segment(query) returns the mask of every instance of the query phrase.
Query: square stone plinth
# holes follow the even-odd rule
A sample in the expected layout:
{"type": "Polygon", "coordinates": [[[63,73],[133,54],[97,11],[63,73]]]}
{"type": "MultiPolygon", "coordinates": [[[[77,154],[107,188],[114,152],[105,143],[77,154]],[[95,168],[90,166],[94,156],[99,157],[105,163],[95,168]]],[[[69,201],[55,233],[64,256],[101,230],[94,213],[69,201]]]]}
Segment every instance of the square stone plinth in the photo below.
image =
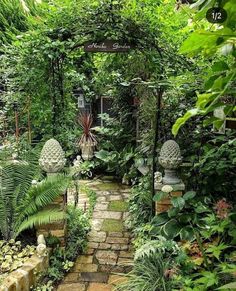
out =
{"type": "MultiPolygon", "coordinates": [[[[184,191],[185,189],[185,184],[182,182],[180,182],[180,183],[172,185],[170,185],[173,189],[173,191],[184,191]]],[[[161,191],[162,187],[166,185],[167,184],[159,183],[155,183],[155,190],[161,191]]]]}

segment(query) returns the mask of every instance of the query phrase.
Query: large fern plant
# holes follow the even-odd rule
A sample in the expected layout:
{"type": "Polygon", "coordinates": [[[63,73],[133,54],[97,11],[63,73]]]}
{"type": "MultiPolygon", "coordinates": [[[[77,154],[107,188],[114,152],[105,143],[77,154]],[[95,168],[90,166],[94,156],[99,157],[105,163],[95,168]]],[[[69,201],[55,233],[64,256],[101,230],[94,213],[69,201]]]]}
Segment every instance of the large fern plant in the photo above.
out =
{"type": "Polygon", "coordinates": [[[45,178],[42,182],[32,186],[32,180],[34,179],[37,172],[37,168],[35,165],[24,162],[19,163],[13,163],[2,165],[0,168],[0,232],[4,239],[8,240],[12,238],[16,238],[23,230],[47,223],[63,219],[63,212],[55,207],[49,206],[54,200],[66,190],[68,183],[68,178],[63,175],[45,178]]]}

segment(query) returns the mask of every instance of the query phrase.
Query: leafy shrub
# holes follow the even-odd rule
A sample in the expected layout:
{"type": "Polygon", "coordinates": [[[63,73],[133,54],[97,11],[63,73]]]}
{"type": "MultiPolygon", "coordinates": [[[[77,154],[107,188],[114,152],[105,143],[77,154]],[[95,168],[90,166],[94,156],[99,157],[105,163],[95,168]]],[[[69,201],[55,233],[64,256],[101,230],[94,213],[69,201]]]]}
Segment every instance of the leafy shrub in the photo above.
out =
{"type": "Polygon", "coordinates": [[[95,153],[95,157],[101,161],[105,167],[107,172],[111,172],[115,174],[117,177],[121,178],[126,174],[127,177],[130,176],[132,167],[134,163],[135,154],[135,150],[134,149],[131,145],[126,145],[120,152],[116,151],[109,151],[103,150],[103,149],[98,152],[95,153]]]}
{"type": "Polygon", "coordinates": [[[17,237],[23,230],[55,220],[61,220],[64,213],[55,208],[45,209],[43,208],[47,206],[55,200],[60,194],[64,192],[68,184],[68,178],[63,175],[59,175],[54,177],[49,177],[33,186],[32,182],[37,174],[37,167],[27,162],[22,161],[13,163],[14,162],[7,163],[0,168],[0,190],[1,194],[0,199],[0,218],[1,222],[0,227],[0,232],[6,240],[17,237]]]}
{"type": "Polygon", "coordinates": [[[203,194],[207,195],[208,193],[213,194],[218,197],[216,198],[224,197],[233,201],[235,200],[236,172],[236,153],[235,149],[236,143],[236,139],[231,139],[226,136],[222,136],[212,140],[203,146],[203,152],[198,163],[195,166],[200,176],[198,180],[198,186],[203,194]]]}
{"type": "Polygon", "coordinates": [[[129,201],[129,211],[131,216],[130,223],[132,228],[138,227],[141,225],[150,221],[152,217],[152,197],[150,189],[151,189],[151,180],[149,176],[145,176],[140,179],[140,183],[132,188],[132,192],[129,201]]]}
{"type": "Polygon", "coordinates": [[[74,264],[74,260],[81,254],[84,252],[87,244],[87,235],[90,229],[90,220],[96,201],[96,193],[92,190],[87,187],[83,186],[83,191],[85,191],[89,198],[89,204],[90,206],[85,213],[81,209],[70,206],[67,207],[67,237],[65,249],[60,247],[60,241],[56,238],[50,235],[47,239],[47,244],[53,247],[52,255],[50,257],[50,265],[45,275],[45,278],[42,283],[46,283],[50,281],[54,283],[59,281],[63,279],[65,273],[69,271],[74,264]]]}
{"type": "Polygon", "coordinates": [[[80,254],[85,250],[87,240],[86,237],[88,232],[90,228],[90,222],[89,224],[88,214],[83,212],[81,209],[76,209],[72,207],[68,207],[67,214],[67,224],[68,230],[66,246],[66,254],[65,254],[67,259],[72,261],[80,254]]]}
{"type": "Polygon", "coordinates": [[[178,275],[180,264],[184,261],[185,257],[181,255],[181,251],[177,244],[173,241],[169,241],[164,238],[160,236],[157,240],[150,241],[142,246],[135,254],[135,258],[134,267],[132,271],[127,275],[128,281],[118,286],[117,286],[116,290],[122,291],[145,290],[155,291],[158,290],[172,291],[176,287],[178,287],[178,281],[173,279],[178,275]]]}

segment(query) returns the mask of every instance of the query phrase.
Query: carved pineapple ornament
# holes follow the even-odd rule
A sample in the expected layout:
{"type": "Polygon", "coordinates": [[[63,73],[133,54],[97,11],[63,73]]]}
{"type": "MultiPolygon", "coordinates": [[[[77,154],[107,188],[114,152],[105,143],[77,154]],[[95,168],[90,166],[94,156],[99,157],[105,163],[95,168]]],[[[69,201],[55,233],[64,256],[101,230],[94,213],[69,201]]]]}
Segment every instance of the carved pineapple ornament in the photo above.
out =
{"type": "Polygon", "coordinates": [[[181,182],[181,180],[177,177],[176,173],[176,169],[180,166],[182,162],[182,158],[179,146],[174,140],[167,140],[163,145],[161,149],[159,159],[158,157],[159,164],[163,167],[165,171],[165,175],[163,178],[163,183],[172,185],[173,184],[177,184],[181,182]]]}
{"type": "Polygon", "coordinates": [[[47,172],[48,173],[56,173],[60,171],[64,168],[66,161],[64,152],[58,141],[52,138],[51,137],[44,145],[40,155],[39,164],[43,170],[47,172]]]}

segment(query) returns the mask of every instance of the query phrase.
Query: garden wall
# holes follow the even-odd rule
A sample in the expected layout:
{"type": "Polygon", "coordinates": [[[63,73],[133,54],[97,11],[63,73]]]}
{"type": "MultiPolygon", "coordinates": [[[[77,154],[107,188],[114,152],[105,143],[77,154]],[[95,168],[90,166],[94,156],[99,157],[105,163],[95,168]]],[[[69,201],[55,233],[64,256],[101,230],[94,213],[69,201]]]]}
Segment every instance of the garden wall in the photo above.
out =
{"type": "Polygon", "coordinates": [[[39,278],[38,274],[43,271],[44,271],[48,268],[49,262],[49,252],[47,252],[47,254],[43,257],[39,257],[35,254],[24,263],[22,267],[12,272],[5,278],[0,287],[0,291],[29,291],[30,287],[34,286],[37,281],[39,278]]]}

